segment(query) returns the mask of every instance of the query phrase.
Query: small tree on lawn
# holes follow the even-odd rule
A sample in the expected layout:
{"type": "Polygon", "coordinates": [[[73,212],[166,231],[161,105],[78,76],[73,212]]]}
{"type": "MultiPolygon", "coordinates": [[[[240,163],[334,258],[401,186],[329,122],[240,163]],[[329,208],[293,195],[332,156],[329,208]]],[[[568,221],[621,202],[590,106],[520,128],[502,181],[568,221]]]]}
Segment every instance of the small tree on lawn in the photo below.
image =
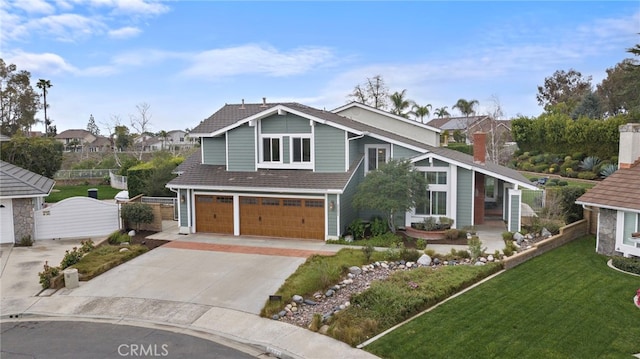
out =
{"type": "Polygon", "coordinates": [[[425,201],[427,197],[427,183],[423,173],[414,170],[412,164],[407,160],[393,160],[380,166],[377,170],[369,172],[366,176],[364,180],[359,186],[353,200],[353,206],[357,209],[368,209],[377,210],[385,213],[387,217],[390,230],[394,233],[396,230],[394,222],[394,218],[397,213],[403,213],[416,206],[416,204],[425,201]]]}
{"type": "Polygon", "coordinates": [[[152,222],[154,218],[153,210],[150,205],[138,202],[134,202],[123,206],[121,216],[126,222],[136,225],[136,230],[139,230],[140,224],[145,223],[147,224],[152,222]]]}

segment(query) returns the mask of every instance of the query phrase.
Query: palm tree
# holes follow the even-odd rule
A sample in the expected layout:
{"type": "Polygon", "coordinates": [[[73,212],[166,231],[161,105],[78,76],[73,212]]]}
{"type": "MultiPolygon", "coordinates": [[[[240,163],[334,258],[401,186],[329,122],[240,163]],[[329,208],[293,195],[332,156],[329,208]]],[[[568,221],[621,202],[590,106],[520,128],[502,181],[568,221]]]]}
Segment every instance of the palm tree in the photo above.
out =
{"type": "Polygon", "coordinates": [[[162,150],[164,150],[165,144],[165,143],[167,140],[168,135],[167,131],[163,130],[161,130],[158,135],[162,140],[162,150]]]}
{"type": "Polygon", "coordinates": [[[413,111],[411,113],[418,118],[419,118],[421,123],[423,123],[424,116],[425,117],[429,118],[428,117],[430,113],[430,110],[432,107],[431,103],[424,106],[421,106],[415,103],[414,103],[412,107],[413,111]]]}
{"type": "Polygon", "coordinates": [[[457,102],[452,108],[456,108],[466,117],[470,117],[468,116],[475,113],[475,111],[474,107],[480,103],[476,100],[467,101],[467,100],[461,98],[457,102]]]}
{"type": "Polygon", "coordinates": [[[47,103],[46,99],[47,91],[48,88],[52,87],[50,80],[39,79],[37,83],[37,87],[41,89],[42,89],[43,93],[44,105],[44,115],[45,131],[45,135],[48,135],[48,127],[50,123],[47,117],[47,103]]]}
{"type": "Polygon", "coordinates": [[[437,118],[448,117],[450,116],[450,114],[447,110],[447,106],[443,106],[445,107],[437,108],[434,112],[434,114],[437,118]]]}
{"type": "Polygon", "coordinates": [[[394,114],[403,117],[408,118],[408,114],[405,111],[412,105],[412,101],[405,99],[406,92],[406,88],[400,92],[395,92],[391,95],[389,97],[392,103],[393,108],[390,112],[394,114]]]}

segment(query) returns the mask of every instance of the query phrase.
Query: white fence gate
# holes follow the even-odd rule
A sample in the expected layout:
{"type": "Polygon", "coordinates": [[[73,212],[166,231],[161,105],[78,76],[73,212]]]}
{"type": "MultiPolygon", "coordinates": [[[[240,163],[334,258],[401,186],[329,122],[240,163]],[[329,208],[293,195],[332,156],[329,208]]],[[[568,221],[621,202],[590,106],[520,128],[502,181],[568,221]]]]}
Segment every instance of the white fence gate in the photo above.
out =
{"type": "Polygon", "coordinates": [[[59,238],[87,238],[107,235],[114,231],[119,229],[119,214],[118,205],[114,203],[110,203],[87,197],[72,197],[49,206],[40,210],[35,211],[35,226],[36,240],[59,238]]]}

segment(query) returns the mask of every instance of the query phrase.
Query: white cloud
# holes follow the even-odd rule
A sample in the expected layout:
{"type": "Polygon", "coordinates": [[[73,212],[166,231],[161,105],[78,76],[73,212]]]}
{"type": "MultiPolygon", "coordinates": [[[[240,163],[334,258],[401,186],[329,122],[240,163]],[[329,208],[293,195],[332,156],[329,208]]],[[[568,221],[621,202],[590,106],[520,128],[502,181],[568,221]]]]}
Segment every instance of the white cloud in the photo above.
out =
{"type": "Polygon", "coordinates": [[[147,66],[153,63],[157,63],[169,59],[187,59],[194,55],[187,53],[172,52],[152,49],[140,49],[140,50],[125,52],[114,56],[111,61],[114,65],[123,66],[140,66],[144,65],[147,66]]]}
{"type": "Polygon", "coordinates": [[[69,0],[77,4],[87,4],[94,7],[103,7],[112,8],[112,13],[120,15],[135,15],[156,16],[167,12],[171,9],[159,1],[154,0],[148,1],[150,0],[69,0]]]}
{"type": "Polygon", "coordinates": [[[109,30],[108,35],[113,38],[129,38],[137,36],[141,31],[140,29],[136,27],[126,26],[127,27],[118,28],[120,29],[109,30]]]}
{"type": "Polygon", "coordinates": [[[50,4],[42,0],[21,0],[13,3],[13,7],[14,6],[28,13],[35,13],[50,14],[54,12],[55,8],[50,4]]]}
{"type": "Polygon", "coordinates": [[[211,79],[235,75],[252,74],[258,74],[277,77],[282,76],[298,75],[309,71],[318,66],[325,65],[333,60],[333,55],[330,49],[321,47],[306,47],[298,48],[288,52],[282,52],[273,47],[251,44],[242,46],[204,51],[194,56],[192,65],[182,73],[188,76],[199,77],[211,79]]]}
{"type": "Polygon", "coordinates": [[[5,59],[7,63],[11,63],[20,64],[20,68],[31,72],[52,74],[69,73],[74,73],[78,70],[73,66],[69,64],[59,55],[51,53],[27,53],[19,50],[11,54],[5,59]]]}

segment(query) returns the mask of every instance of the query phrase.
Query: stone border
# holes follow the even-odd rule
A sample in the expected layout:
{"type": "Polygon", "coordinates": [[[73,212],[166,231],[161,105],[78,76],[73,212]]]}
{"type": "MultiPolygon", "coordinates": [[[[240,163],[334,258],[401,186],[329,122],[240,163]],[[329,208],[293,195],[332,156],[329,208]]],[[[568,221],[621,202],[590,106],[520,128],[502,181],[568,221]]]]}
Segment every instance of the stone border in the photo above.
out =
{"type": "Polygon", "coordinates": [[[607,263],[608,266],[613,269],[619,272],[634,276],[640,277],[640,274],[630,273],[632,272],[627,272],[616,267],[612,264],[612,259],[609,259],[607,263]]]}

